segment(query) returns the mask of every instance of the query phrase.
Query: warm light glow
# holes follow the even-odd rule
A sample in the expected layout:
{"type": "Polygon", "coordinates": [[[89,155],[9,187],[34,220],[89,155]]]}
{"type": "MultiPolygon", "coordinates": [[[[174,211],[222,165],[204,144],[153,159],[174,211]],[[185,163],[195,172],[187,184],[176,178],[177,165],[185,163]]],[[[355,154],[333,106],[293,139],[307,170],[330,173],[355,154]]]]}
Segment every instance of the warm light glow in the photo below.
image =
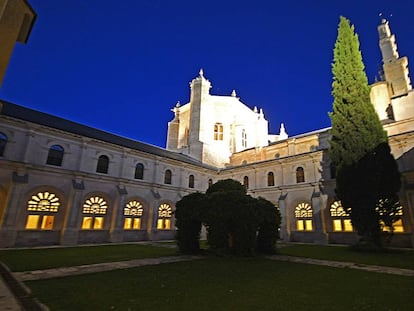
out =
{"type": "Polygon", "coordinates": [[[96,197],[91,197],[84,202],[83,207],[83,213],[86,214],[106,214],[107,206],[107,204],[105,200],[101,197],[95,196],[96,197]]]}
{"type": "Polygon", "coordinates": [[[54,193],[46,192],[48,191],[44,192],[40,192],[35,195],[33,195],[27,204],[27,210],[30,211],[53,212],[57,212],[60,205],[59,199],[54,193]]]}
{"type": "Polygon", "coordinates": [[[28,215],[25,228],[28,229],[37,229],[38,227],[39,220],[40,216],[38,215],[28,215]]]}
{"type": "Polygon", "coordinates": [[[51,230],[53,229],[54,217],[55,216],[48,215],[44,215],[42,219],[41,229],[44,230],[51,230]]]}
{"type": "Polygon", "coordinates": [[[141,229],[141,219],[139,218],[125,218],[124,221],[124,229],[128,230],[132,229],[137,230],[141,229]]]}
{"type": "Polygon", "coordinates": [[[307,203],[301,203],[296,206],[295,210],[295,214],[296,222],[297,223],[296,227],[298,231],[312,231],[313,229],[313,225],[312,218],[313,214],[311,205],[307,203]]]}
{"type": "Polygon", "coordinates": [[[353,231],[353,227],[350,219],[344,219],[343,221],[344,227],[344,231],[348,232],[352,232],[353,231]]]}
{"type": "Polygon", "coordinates": [[[135,200],[127,203],[125,208],[124,209],[124,216],[142,216],[143,212],[143,208],[142,204],[138,201],[136,201],[135,200]]]}
{"type": "Polygon", "coordinates": [[[90,229],[92,227],[92,223],[93,219],[92,217],[83,217],[82,228],[83,229],[90,229]]]}
{"type": "Polygon", "coordinates": [[[334,219],[333,222],[333,230],[336,231],[342,231],[342,223],[341,219],[334,219]]]}
{"type": "Polygon", "coordinates": [[[171,205],[165,204],[161,204],[158,211],[158,217],[161,218],[170,218],[171,216],[172,210],[170,206],[171,205]]]}
{"type": "Polygon", "coordinates": [[[158,213],[157,229],[164,230],[169,230],[171,227],[171,222],[170,218],[172,217],[172,210],[170,205],[163,203],[165,204],[161,204],[159,208],[158,213]]]}
{"type": "Polygon", "coordinates": [[[336,201],[331,205],[330,212],[331,216],[333,219],[333,231],[339,232],[340,231],[352,232],[353,230],[352,224],[351,221],[350,216],[344,209],[340,201],[336,201]]]}
{"type": "Polygon", "coordinates": [[[297,220],[297,230],[300,231],[304,231],[304,221],[302,220],[297,220]]]}
{"type": "Polygon", "coordinates": [[[157,225],[157,229],[164,230],[169,230],[170,228],[171,223],[170,219],[165,219],[166,218],[162,219],[158,219],[157,225]]]}
{"type": "Polygon", "coordinates": [[[88,230],[91,229],[103,229],[104,219],[103,217],[96,217],[87,216],[83,217],[82,225],[82,229],[88,230]]]}

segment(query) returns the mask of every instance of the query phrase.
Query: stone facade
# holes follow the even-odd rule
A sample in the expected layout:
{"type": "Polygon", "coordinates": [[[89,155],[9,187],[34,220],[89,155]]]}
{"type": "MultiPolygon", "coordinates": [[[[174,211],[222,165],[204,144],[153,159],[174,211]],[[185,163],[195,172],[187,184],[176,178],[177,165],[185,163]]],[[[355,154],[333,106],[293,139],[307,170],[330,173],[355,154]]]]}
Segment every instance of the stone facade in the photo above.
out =
{"type": "MultiPolygon", "coordinates": [[[[314,243],[353,243],[357,238],[348,217],[335,199],[335,181],[328,154],[329,127],[289,138],[282,125],[279,135],[269,135],[264,112],[255,108],[251,109],[239,100],[234,92],[229,96],[210,95],[211,84],[201,72],[191,83],[191,96],[188,103],[174,107],[174,119],[169,122],[166,149],[128,139],[4,101],[0,101],[0,247],[8,247],[61,244],[65,245],[169,239],[174,237],[174,204],[184,196],[197,191],[204,192],[210,184],[222,179],[232,178],[244,184],[250,195],[264,197],[278,206],[282,215],[281,240],[314,243]]],[[[413,248],[414,205],[414,105],[407,67],[401,67],[395,43],[387,22],[383,21],[380,26],[380,45],[384,59],[385,80],[375,83],[372,88],[371,98],[388,134],[391,148],[401,170],[403,185],[399,195],[403,207],[402,221],[397,224],[393,245],[413,248]],[[389,74],[389,67],[395,64],[401,74],[389,74]]]]}

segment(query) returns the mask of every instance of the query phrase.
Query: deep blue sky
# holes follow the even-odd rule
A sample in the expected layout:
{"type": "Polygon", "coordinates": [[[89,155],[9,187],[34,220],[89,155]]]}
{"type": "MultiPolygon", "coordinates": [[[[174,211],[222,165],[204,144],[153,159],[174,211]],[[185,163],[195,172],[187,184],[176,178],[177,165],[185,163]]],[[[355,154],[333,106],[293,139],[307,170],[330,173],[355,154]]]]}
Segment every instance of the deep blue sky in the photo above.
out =
{"type": "Polygon", "coordinates": [[[381,58],[378,43],[377,26],[380,21],[379,12],[390,21],[391,29],[396,35],[400,56],[406,55],[414,63],[414,31],[413,22],[414,2],[410,0],[385,1],[351,0],[343,1],[335,0],[305,1],[243,0],[176,1],[160,0],[29,0],[38,17],[27,45],[17,44],[0,93],[2,99],[120,135],[163,147],[166,141],[167,123],[174,116],[170,110],[176,102],[187,103],[189,99],[189,82],[198,75],[199,69],[203,68],[204,74],[212,83],[211,94],[229,95],[234,88],[243,103],[263,108],[271,133],[278,133],[281,121],[285,123],[287,132],[291,136],[330,126],[328,114],[332,107],[331,86],[332,79],[331,68],[333,50],[340,14],[350,19],[360,37],[361,47],[369,81],[373,83],[381,58]]]}

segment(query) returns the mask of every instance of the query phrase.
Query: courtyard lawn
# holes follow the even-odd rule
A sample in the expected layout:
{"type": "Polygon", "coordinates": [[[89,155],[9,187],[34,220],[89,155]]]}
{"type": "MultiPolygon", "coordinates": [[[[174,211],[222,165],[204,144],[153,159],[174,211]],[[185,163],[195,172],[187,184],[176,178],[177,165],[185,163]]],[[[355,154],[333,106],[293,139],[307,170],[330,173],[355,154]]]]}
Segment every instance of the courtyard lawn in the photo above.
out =
{"type": "Polygon", "coordinates": [[[414,310],[414,278],[353,270],[274,261],[263,258],[247,258],[212,257],[201,260],[144,267],[70,277],[26,282],[38,299],[52,310],[197,310],[258,310],[262,311],[273,310],[414,310]]]}
{"type": "Polygon", "coordinates": [[[40,248],[32,249],[20,249],[0,250],[0,258],[13,272],[73,266],[97,263],[121,261],[145,258],[151,258],[167,256],[173,256],[178,255],[177,249],[173,248],[161,247],[149,245],[131,244],[122,244],[120,245],[110,245],[92,246],[70,247],[40,248]]]}
{"type": "Polygon", "coordinates": [[[286,245],[281,245],[277,247],[277,253],[281,255],[286,255],[319,259],[338,261],[352,262],[364,264],[395,267],[410,269],[414,269],[414,250],[397,250],[391,249],[384,252],[360,252],[352,250],[349,246],[329,246],[297,244],[288,244],[286,245]]]}

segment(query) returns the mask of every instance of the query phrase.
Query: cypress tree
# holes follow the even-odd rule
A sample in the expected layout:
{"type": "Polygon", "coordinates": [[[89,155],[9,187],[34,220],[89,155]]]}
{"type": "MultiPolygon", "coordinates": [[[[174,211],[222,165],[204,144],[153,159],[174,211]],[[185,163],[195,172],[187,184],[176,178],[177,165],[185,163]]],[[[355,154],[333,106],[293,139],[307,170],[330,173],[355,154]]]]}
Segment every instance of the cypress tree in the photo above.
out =
{"type": "Polygon", "coordinates": [[[370,100],[370,90],[364,68],[358,37],[348,19],[341,17],[338,29],[338,34],[334,50],[334,61],[332,67],[333,78],[332,93],[334,99],[333,110],[330,114],[332,125],[329,155],[337,171],[336,180],[336,194],[346,211],[350,214],[353,225],[360,237],[360,241],[375,247],[381,247],[381,235],[380,220],[389,220],[388,214],[395,215],[397,206],[396,200],[400,185],[400,177],[395,160],[390,152],[387,136],[370,100]],[[381,204],[381,202],[391,202],[394,204],[381,204]]]}

